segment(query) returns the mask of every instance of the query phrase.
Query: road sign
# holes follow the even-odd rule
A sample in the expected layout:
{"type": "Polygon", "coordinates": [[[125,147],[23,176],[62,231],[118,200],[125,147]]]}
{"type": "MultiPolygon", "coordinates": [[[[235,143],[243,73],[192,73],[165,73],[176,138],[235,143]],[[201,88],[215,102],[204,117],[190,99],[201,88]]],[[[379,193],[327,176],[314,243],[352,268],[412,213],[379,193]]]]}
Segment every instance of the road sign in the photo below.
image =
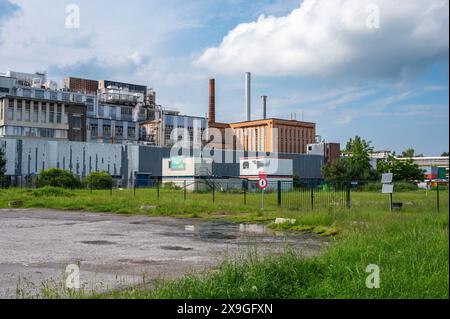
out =
{"type": "Polygon", "coordinates": [[[390,184],[383,184],[382,193],[385,194],[392,194],[394,189],[394,185],[390,184]]]}
{"type": "Polygon", "coordinates": [[[268,183],[267,179],[261,179],[258,181],[258,185],[260,189],[265,190],[267,188],[268,184],[268,183]]]}
{"type": "Polygon", "coordinates": [[[382,174],[382,179],[381,183],[384,184],[388,184],[392,183],[393,179],[393,174],[391,173],[385,173],[387,174],[382,174]]]}
{"type": "Polygon", "coordinates": [[[263,171],[260,171],[259,174],[259,179],[263,179],[267,180],[267,173],[263,171]]]}

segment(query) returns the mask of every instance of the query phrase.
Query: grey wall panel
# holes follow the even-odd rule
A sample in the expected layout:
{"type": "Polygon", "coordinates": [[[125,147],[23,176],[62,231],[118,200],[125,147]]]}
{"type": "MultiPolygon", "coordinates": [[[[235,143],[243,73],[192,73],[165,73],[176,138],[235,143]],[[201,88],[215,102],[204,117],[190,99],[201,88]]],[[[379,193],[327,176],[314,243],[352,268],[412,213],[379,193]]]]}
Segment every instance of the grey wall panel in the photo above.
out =
{"type": "MultiPolygon", "coordinates": [[[[161,148],[137,145],[127,145],[57,141],[6,139],[0,139],[0,147],[5,150],[7,162],[6,167],[6,174],[22,176],[33,174],[37,174],[44,169],[53,168],[60,168],[70,170],[77,175],[84,176],[93,171],[106,171],[112,175],[119,175],[126,179],[132,180],[136,172],[149,174],[156,176],[162,176],[162,159],[170,157],[171,153],[169,148],[161,148]]],[[[318,155],[288,154],[280,154],[280,157],[293,159],[294,173],[304,179],[318,179],[322,177],[321,171],[324,161],[323,157],[318,155]]],[[[239,159],[244,154],[227,151],[215,158],[222,158],[222,163],[218,162],[213,164],[213,175],[220,177],[234,177],[239,176],[239,159]],[[235,163],[225,163],[225,154],[232,155],[226,157],[234,159],[235,163]]]]}

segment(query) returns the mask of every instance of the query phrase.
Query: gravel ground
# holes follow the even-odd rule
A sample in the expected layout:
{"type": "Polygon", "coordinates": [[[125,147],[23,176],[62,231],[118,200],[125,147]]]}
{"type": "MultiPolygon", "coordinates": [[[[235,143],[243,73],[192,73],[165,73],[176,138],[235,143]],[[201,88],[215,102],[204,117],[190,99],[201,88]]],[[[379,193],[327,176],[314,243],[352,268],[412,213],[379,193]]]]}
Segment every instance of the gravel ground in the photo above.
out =
{"type": "Polygon", "coordinates": [[[27,293],[34,295],[38,292],[43,283],[64,283],[66,267],[71,264],[80,264],[80,284],[87,289],[102,291],[123,286],[142,283],[144,276],[147,280],[157,278],[175,278],[187,273],[198,272],[215,266],[223,259],[247,253],[255,248],[264,253],[277,253],[288,245],[303,254],[309,256],[317,254],[326,242],[320,238],[311,234],[288,235],[280,233],[274,233],[260,225],[242,225],[221,221],[207,221],[188,219],[178,219],[162,217],[128,216],[113,214],[59,211],[42,209],[0,209],[0,298],[15,298],[27,293]]]}

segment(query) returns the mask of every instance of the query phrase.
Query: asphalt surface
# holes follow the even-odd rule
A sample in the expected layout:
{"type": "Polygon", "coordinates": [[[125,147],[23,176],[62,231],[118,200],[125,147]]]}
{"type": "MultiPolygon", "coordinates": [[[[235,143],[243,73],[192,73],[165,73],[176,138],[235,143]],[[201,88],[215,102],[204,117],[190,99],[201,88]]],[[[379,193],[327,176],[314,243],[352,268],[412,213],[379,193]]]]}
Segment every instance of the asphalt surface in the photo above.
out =
{"type": "Polygon", "coordinates": [[[140,284],[155,278],[166,279],[176,278],[188,273],[200,272],[214,267],[226,258],[233,258],[257,251],[263,254],[276,254],[289,246],[299,253],[309,256],[317,254],[326,242],[311,234],[288,235],[281,233],[274,233],[260,225],[242,225],[221,221],[210,222],[195,219],[153,218],[142,216],[128,216],[113,214],[77,212],[68,212],[40,209],[0,209],[0,298],[36,297],[45,285],[64,285],[66,267],[71,264],[80,265],[80,281],[85,290],[106,291],[117,288],[140,284]]]}

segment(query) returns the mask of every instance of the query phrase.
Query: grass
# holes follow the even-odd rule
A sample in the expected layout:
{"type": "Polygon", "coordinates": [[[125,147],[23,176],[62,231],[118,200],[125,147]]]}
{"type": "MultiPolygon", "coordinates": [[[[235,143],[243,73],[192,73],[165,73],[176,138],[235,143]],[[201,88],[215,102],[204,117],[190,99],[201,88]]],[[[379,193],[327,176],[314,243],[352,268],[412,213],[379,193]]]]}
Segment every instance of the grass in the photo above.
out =
{"type": "MultiPolygon", "coordinates": [[[[165,282],[155,282],[152,290],[132,289],[116,291],[107,297],[114,298],[148,298],[189,299],[208,298],[217,299],[238,298],[420,298],[448,298],[448,214],[422,213],[393,214],[367,210],[363,213],[368,221],[364,223],[354,223],[364,218],[354,212],[333,214],[331,219],[343,232],[335,238],[336,243],[319,256],[312,258],[304,258],[289,250],[280,256],[270,256],[262,257],[255,254],[249,254],[237,260],[226,260],[218,270],[201,275],[192,275],[176,280],[165,282]],[[370,263],[380,266],[380,289],[368,289],[365,284],[368,274],[365,270],[370,263]]],[[[318,213],[324,220],[330,218],[328,213],[318,213]]]]}
{"type": "MultiPolygon", "coordinates": [[[[306,258],[288,249],[281,255],[267,257],[254,252],[243,255],[240,259],[225,260],[219,268],[200,275],[189,275],[177,280],[153,282],[153,289],[133,288],[115,291],[107,295],[88,295],[99,298],[301,298],[448,298],[449,274],[448,191],[441,191],[440,213],[436,213],[436,193],[432,191],[399,192],[394,194],[394,201],[404,202],[403,212],[388,212],[388,196],[373,192],[352,193],[352,209],[338,208],[330,209],[318,207],[315,211],[278,209],[276,205],[276,194],[267,195],[265,210],[259,208],[261,198],[259,194],[247,194],[247,205],[243,205],[243,194],[216,193],[216,202],[212,204],[212,194],[188,194],[185,202],[183,191],[161,190],[160,200],[156,196],[156,190],[138,190],[135,197],[130,190],[114,190],[112,197],[108,191],[86,191],[74,190],[62,198],[60,192],[46,191],[36,195],[35,190],[15,190],[0,191],[0,207],[7,207],[10,201],[23,201],[23,207],[39,207],[133,214],[184,217],[197,217],[210,219],[223,218],[238,222],[264,222],[276,229],[292,231],[312,231],[329,237],[332,244],[318,257],[306,258]],[[380,266],[380,289],[368,289],[365,284],[367,276],[366,267],[371,264],[380,266]],[[271,225],[275,217],[295,218],[296,222],[292,225],[271,225]],[[142,205],[155,205],[157,209],[141,210],[142,205]]],[[[86,297],[86,295],[74,295],[69,297],[86,297]]]]}

